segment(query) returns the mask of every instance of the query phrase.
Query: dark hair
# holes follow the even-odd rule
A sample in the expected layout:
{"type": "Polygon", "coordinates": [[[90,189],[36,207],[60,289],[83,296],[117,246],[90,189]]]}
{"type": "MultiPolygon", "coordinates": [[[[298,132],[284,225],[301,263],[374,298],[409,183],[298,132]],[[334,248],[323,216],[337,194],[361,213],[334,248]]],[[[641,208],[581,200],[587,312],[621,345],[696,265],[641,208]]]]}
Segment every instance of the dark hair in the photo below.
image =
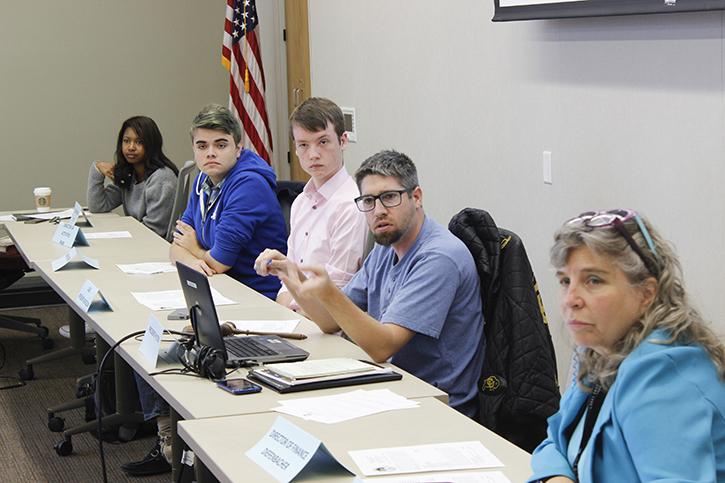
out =
{"type": "Polygon", "coordinates": [[[207,129],[216,131],[220,131],[232,136],[236,145],[240,145],[242,138],[242,134],[239,122],[228,108],[222,106],[217,104],[208,104],[194,117],[190,130],[190,135],[193,143],[194,133],[197,129],[207,129]]]}
{"type": "Polygon", "coordinates": [[[134,169],[132,165],[127,162],[122,150],[123,139],[126,129],[131,128],[143,142],[145,156],[143,161],[145,165],[147,177],[157,169],[167,167],[178,176],[178,167],[162,152],[163,138],[157,125],[151,118],[144,116],[135,116],[124,121],[118,134],[115,156],[114,177],[114,183],[121,188],[128,190],[133,184],[134,169]]]}
{"type": "Polygon", "coordinates": [[[327,124],[331,123],[338,137],[341,138],[345,131],[344,118],[343,114],[339,106],[329,99],[318,97],[312,97],[307,99],[294,110],[290,117],[290,135],[294,140],[293,131],[293,126],[298,125],[310,132],[316,132],[323,131],[327,128],[327,124]]]}
{"type": "Polygon", "coordinates": [[[414,190],[419,184],[416,167],[410,158],[405,154],[392,150],[383,150],[367,158],[355,172],[355,180],[359,189],[364,178],[370,175],[376,175],[388,177],[394,177],[406,190],[414,190]]]}

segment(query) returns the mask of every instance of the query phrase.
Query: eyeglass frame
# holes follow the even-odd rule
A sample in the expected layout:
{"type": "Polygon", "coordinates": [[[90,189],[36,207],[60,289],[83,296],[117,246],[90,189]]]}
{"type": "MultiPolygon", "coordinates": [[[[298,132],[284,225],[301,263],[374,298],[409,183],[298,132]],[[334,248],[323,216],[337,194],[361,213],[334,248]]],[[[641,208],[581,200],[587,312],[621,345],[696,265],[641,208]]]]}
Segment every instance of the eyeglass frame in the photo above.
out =
{"type": "Polygon", "coordinates": [[[641,248],[635,241],[624,225],[624,222],[634,219],[650,250],[656,259],[658,256],[654,243],[648,230],[637,212],[629,209],[614,209],[595,212],[593,211],[581,213],[580,215],[567,221],[566,224],[570,224],[581,222],[587,227],[592,229],[612,227],[618,231],[639,257],[651,275],[656,276],[659,272],[655,264],[645,256],[641,248]],[[612,220],[601,224],[591,224],[592,219],[606,215],[612,216],[612,220]],[[618,212],[625,212],[623,215],[618,212]]]}
{"type": "Polygon", "coordinates": [[[366,213],[373,211],[375,209],[376,203],[379,200],[382,206],[386,208],[393,208],[399,206],[402,202],[402,195],[405,193],[409,194],[416,189],[411,187],[410,189],[392,190],[387,190],[376,195],[362,195],[353,199],[354,202],[359,211],[366,213]],[[391,205],[387,205],[381,198],[386,195],[391,193],[396,193],[398,196],[398,200],[397,204],[391,205]],[[372,198],[373,202],[371,208],[367,210],[362,209],[359,203],[367,198],[372,198]]]}

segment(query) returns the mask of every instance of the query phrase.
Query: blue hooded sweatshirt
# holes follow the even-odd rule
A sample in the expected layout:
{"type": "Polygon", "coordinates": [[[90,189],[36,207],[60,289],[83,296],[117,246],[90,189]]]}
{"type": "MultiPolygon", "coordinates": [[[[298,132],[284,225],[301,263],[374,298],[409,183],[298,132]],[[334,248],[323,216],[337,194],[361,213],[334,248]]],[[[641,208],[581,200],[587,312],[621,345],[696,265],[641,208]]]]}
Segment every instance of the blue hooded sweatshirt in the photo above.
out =
{"type": "Polygon", "coordinates": [[[241,152],[237,162],[221,183],[221,192],[203,217],[202,210],[208,200],[203,188],[208,176],[201,172],[194,181],[187,207],[181,219],[195,229],[198,242],[216,261],[231,267],[227,274],[251,288],[274,300],[280,287],[280,280],[274,276],[262,277],[256,274],[253,265],[260,252],[266,248],[272,248],[286,254],[286,226],[276,194],[276,177],[272,168],[256,154],[246,149],[241,152]]]}

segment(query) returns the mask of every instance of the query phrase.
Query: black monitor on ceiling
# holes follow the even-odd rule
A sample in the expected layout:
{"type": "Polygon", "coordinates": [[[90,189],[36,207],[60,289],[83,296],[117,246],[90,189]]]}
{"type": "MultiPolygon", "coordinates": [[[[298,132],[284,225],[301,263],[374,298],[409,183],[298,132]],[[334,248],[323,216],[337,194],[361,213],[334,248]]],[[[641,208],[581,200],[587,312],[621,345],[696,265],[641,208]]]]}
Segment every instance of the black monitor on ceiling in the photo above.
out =
{"type": "Polygon", "coordinates": [[[586,17],[667,13],[725,10],[725,0],[494,0],[494,16],[492,20],[498,22],[507,21],[586,17]]]}

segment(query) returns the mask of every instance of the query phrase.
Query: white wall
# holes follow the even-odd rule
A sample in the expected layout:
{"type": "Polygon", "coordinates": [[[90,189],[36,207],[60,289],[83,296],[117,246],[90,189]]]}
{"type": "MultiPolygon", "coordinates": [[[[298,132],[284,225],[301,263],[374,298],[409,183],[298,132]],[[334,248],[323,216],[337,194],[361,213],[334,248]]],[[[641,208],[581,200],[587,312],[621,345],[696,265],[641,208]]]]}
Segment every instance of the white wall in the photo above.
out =
{"type": "MultiPolygon", "coordinates": [[[[187,129],[194,115],[208,102],[228,104],[229,75],[220,63],[226,0],[127,0],[119,1],[76,0],[72,2],[8,0],[0,3],[0,169],[5,176],[0,193],[0,210],[28,209],[33,206],[32,187],[43,185],[52,186],[54,206],[67,206],[77,199],[84,203],[88,168],[92,160],[112,160],[118,131],[124,119],[137,114],[148,115],[156,121],[163,134],[166,154],[178,165],[193,157],[187,129]]],[[[260,0],[258,4],[262,25],[260,34],[269,95],[267,99],[276,147],[281,135],[283,151],[281,155],[286,167],[286,131],[285,66],[281,38],[283,11],[279,0],[260,0]]]]}
{"type": "Polygon", "coordinates": [[[359,141],[346,152],[346,163],[351,172],[370,154],[388,147],[407,152],[418,165],[427,213],[443,224],[464,206],[480,207],[490,211],[500,226],[514,230],[523,238],[541,286],[560,362],[560,374],[566,371],[570,347],[558,313],[557,288],[547,257],[554,230],[566,219],[591,208],[633,207],[647,215],[678,248],[691,294],[721,334],[725,331],[725,297],[721,296],[725,223],[720,185],[725,179],[723,52],[725,21],[722,12],[492,24],[493,0],[368,0],[362,1],[310,0],[310,41],[313,93],[357,108],[359,141]],[[543,185],[541,160],[543,150],[553,151],[553,185],[543,185]]]}

